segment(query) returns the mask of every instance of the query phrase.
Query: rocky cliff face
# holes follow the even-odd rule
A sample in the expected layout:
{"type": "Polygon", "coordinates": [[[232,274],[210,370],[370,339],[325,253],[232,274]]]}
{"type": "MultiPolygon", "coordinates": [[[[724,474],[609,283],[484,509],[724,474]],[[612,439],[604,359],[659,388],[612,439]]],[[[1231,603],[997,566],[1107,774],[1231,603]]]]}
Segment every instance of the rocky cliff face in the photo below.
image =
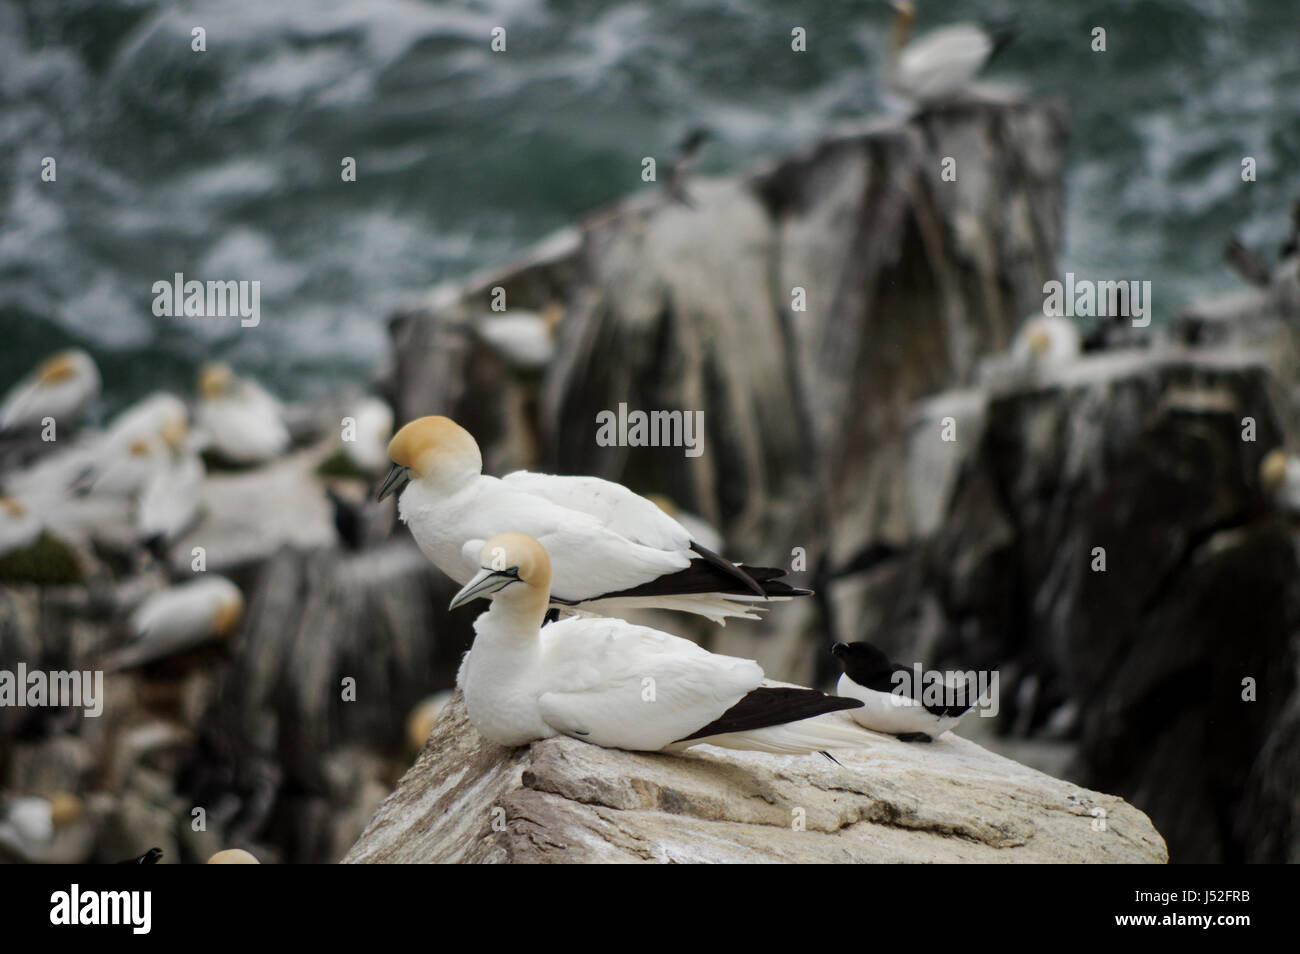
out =
{"type": "Polygon", "coordinates": [[[838,766],[816,755],[793,758],[701,747],[683,756],[618,752],[561,737],[511,751],[486,742],[472,729],[458,693],[444,710],[420,756],[344,859],[351,863],[783,862],[788,863],[940,862],[1162,863],[1168,858],[1162,839],[1143,814],[1119,799],[1056,780],[949,735],[927,746],[910,745],[882,735],[877,746],[860,753],[837,753],[838,766]]]}

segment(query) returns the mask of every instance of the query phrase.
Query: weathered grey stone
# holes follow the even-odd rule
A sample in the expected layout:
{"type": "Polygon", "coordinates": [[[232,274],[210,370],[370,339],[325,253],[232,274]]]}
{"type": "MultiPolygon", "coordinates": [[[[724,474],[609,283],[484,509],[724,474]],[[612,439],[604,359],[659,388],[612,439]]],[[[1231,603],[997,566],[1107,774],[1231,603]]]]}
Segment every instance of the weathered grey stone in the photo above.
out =
{"type": "Polygon", "coordinates": [[[484,741],[468,722],[459,693],[442,712],[420,756],[347,855],[344,862],[496,862],[500,863],[681,862],[1120,862],[1163,863],[1168,857],[1162,840],[1143,814],[1119,799],[1053,779],[948,734],[930,745],[910,745],[883,735],[869,751],[836,754],[839,766],[818,756],[788,757],[700,748],[683,755],[626,753],[560,737],[510,751],[484,741]]]}

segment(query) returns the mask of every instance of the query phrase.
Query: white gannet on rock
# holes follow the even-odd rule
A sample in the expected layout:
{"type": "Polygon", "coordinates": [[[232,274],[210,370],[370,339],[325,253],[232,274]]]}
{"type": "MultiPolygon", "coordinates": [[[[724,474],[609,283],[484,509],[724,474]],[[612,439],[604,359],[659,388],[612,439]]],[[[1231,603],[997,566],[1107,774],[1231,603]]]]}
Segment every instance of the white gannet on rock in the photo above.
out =
{"type": "Polygon", "coordinates": [[[55,843],[57,836],[82,820],[85,811],[80,799],[69,793],[58,793],[49,798],[37,796],[15,796],[0,806],[0,859],[7,854],[24,863],[38,863],[48,861],[67,863],[84,859],[75,857],[59,858],[55,843]]]}
{"type": "Polygon", "coordinates": [[[975,77],[995,53],[999,51],[1012,36],[1010,28],[1004,25],[985,27],[974,23],[955,24],[936,29],[914,40],[910,40],[916,14],[915,5],[911,0],[889,0],[895,14],[884,70],[884,84],[889,94],[922,107],[953,99],[968,91],[975,77]]]}
{"type": "Polygon", "coordinates": [[[1289,454],[1283,448],[1273,448],[1262,458],[1259,467],[1259,477],[1261,486],[1266,495],[1280,509],[1291,514],[1300,513],[1300,458],[1289,454]]]}
{"type": "Polygon", "coordinates": [[[150,595],[131,615],[128,625],[132,642],[108,655],[102,668],[111,670],[137,666],[193,649],[215,639],[229,637],[242,619],[244,604],[242,593],[234,583],[224,577],[205,575],[194,580],[172,586],[150,595]]]}
{"type": "Polygon", "coordinates": [[[359,472],[376,475],[383,474],[389,464],[386,448],[394,432],[394,417],[392,409],[386,401],[374,396],[365,396],[346,409],[354,422],[353,440],[340,440],[340,448],[349,461],[359,472]]]}
{"type": "Polygon", "coordinates": [[[894,735],[904,741],[929,741],[956,726],[979,700],[979,686],[971,684],[935,686],[931,693],[940,699],[926,702],[926,685],[915,685],[914,670],[891,661],[881,650],[867,642],[837,643],[831,650],[844,671],[837,684],[836,691],[839,695],[861,701],[863,706],[848,713],[858,724],[874,731],[894,735]]]}
{"type": "MultiPolygon", "coordinates": [[[[188,429],[188,413],[183,401],[165,392],[156,392],[119,413],[111,422],[103,436],[89,442],[86,469],[77,477],[76,486],[97,495],[133,496],[141,491],[150,478],[164,463],[168,453],[164,433],[188,429]]],[[[80,445],[75,451],[84,453],[80,445]]]]}
{"type": "Polygon", "coordinates": [[[15,496],[0,496],[0,557],[12,552],[26,548],[35,542],[44,528],[44,520],[22,498],[15,496]]]}
{"type": "Polygon", "coordinates": [[[74,349],[60,352],[51,356],[9,390],[0,406],[0,432],[39,427],[45,417],[52,417],[59,426],[65,426],[81,415],[99,396],[102,381],[96,364],[86,352],[74,349]]]}
{"type": "Polygon", "coordinates": [[[261,463],[278,456],[290,445],[290,434],[283,420],[283,409],[281,403],[254,381],[236,377],[230,366],[223,363],[211,363],[202,367],[199,378],[199,399],[196,410],[196,427],[202,432],[206,449],[235,465],[251,465],[261,463]]]}
{"type": "Polygon", "coordinates": [[[470,434],[447,417],[433,416],[414,420],[399,430],[388,447],[394,465],[377,492],[377,500],[399,491],[398,512],[426,556],[455,582],[464,583],[478,571],[478,551],[485,539],[511,529],[531,535],[547,549],[554,572],[550,598],[556,606],[603,612],[617,609],[658,608],[696,613],[721,623],[730,617],[753,618],[754,601],[808,594],[780,581],[783,570],[733,565],[693,539],[688,531],[653,503],[618,484],[597,478],[548,475],[519,471],[500,479],[483,475],[480,450],[470,434]]]}
{"type": "Polygon", "coordinates": [[[202,488],[206,470],[201,458],[188,439],[188,433],[184,422],[169,422],[160,433],[163,449],[161,459],[143,487],[136,505],[136,529],[138,537],[147,547],[158,550],[185,532],[197,518],[202,498],[202,488]]]}
{"type": "Polygon", "coordinates": [[[521,370],[530,371],[545,368],[554,357],[556,330],[565,313],[564,306],[554,303],[538,311],[511,309],[501,314],[487,313],[474,320],[472,327],[478,337],[509,364],[521,370]]]}
{"type": "Polygon", "coordinates": [[[870,745],[871,737],[834,712],[861,704],[806,688],[765,686],[762,668],[754,661],[709,653],[689,640],[613,618],[578,616],[542,626],[550,600],[551,564],[545,549],[534,539],[518,532],[495,535],[478,550],[478,570],[452,601],[452,609],[481,597],[494,596],[490,608],[475,620],[475,641],[463,665],[460,679],[469,718],[482,736],[501,745],[516,746],[562,734],[603,747],[637,751],[675,751],[699,744],[786,754],[800,754],[870,745]]]}
{"type": "Polygon", "coordinates": [[[1054,370],[1068,365],[1078,359],[1082,352],[1082,339],[1077,325],[1070,319],[1059,316],[1036,316],[1025,321],[1015,336],[1011,349],[1013,360],[1020,366],[1036,371],[1054,370]]]}

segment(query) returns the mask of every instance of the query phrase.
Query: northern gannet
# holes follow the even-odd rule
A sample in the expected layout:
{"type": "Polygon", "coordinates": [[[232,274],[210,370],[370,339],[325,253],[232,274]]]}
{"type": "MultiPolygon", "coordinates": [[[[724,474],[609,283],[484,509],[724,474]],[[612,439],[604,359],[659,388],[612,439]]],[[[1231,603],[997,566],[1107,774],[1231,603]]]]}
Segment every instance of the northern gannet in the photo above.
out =
{"type": "Polygon", "coordinates": [[[346,409],[354,424],[352,440],[340,440],[340,449],[359,473],[378,475],[383,474],[388,466],[387,445],[394,432],[394,418],[392,409],[386,401],[376,396],[365,396],[346,409]]]}
{"type": "Polygon", "coordinates": [[[201,502],[205,468],[201,458],[189,441],[185,422],[170,422],[159,432],[163,447],[158,464],[145,483],[136,505],[136,529],[139,540],[155,552],[181,535],[197,518],[201,502]]]}
{"type": "Polygon", "coordinates": [[[969,88],[973,79],[991,58],[1011,38],[1012,30],[1002,25],[986,27],[971,23],[951,25],[934,30],[914,40],[910,40],[916,14],[914,3],[909,0],[889,0],[895,14],[885,66],[884,78],[887,91],[916,105],[932,105],[958,96],[969,88]]]}
{"type": "Polygon", "coordinates": [[[926,685],[914,685],[914,670],[890,661],[882,651],[868,642],[838,643],[831,650],[844,671],[835,689],[839,695],[860,700],[863,706],[848,713],[858,724],[874,731],[895,735],[904,741],[921,741],[926,742],[955,727],[979,700],[979,691],[976,685],[934,687],[931,692],[941,698],[926,702],[926,685]]]}
{"type": "Polygon", "coordinates": [[[101,379],[96,364],[86,352],[74,349],[60,352],[51,356],[9,390],[0,406],[0,432],[40,427],[44,417],[52,417],[61,427],[70,423],[93,403],[100,393],[101,379]]]}
{"type": "MultiPolygon", "coordinates": [[[[103,435],[71,449],[66,456],[74,468],[80,461],[82,468],[72,485],[77,489],[99,495],[131,497],[139,493],[164,461],[167,452],[164,432],[188,428],[188,413],[184,403],[174,396],[163,392],[156,392],[119,413],[111,422],[103,435]]],[[[51,461],[48,468],[70,470],[62,461],[51,461]]]]}
{"type": "Polygon", "coordinates": [[[689,640],[613,618],[578,616],[543,625],[550,599],[551,561],[539,541],[518,532],[494,535],[479,548],[476,573],[451,601],[452,609],[481,597],[494,596],[490,608],[475,620],[475,639],[460,673],[468,717],[482,736],[501,745],[516,746],[562,734],[603,747],[637,751],[677,751],[699,743],[790,755],[870,745],[870,738],[849,722],[827,714],[861,705],[855,700],[828,696],[814,689],[763,686],[764,673],[756,661],[709,653],[689,640]]]}
{"type": "Polygon", "coordinates": [[[12,552],[26,548],[36,541],[44,528],[44,520],[19,496],[0,496],[0,557],[12,552]]]}
{"type": "Polygon", "coordinates": [[[1044,371],[1058,369],[1075,361],[1082,353],[1082,339],[1077,325],[1069,319],[1061,316],[1036,316],[1026,321],[1018,331],[1013,342],[1011,352],[1013,361],[1018,368],[1033,371],[1044,371]]]}
{"type": "Polygon", "coordinates": [[[206,441],[206,449],[212,451],[222,459],[236,465],[249,465],[265,462],[281,454],[290,444],[290,434],[283,420],[283,409],[279,402],[254,381],[236,377],[228,364],[212,362],[201,369],[199,380],[199,399],[196,411],[196,424],[206,441]]]}
{"type": "Polygon", "coordinates": [[[556,330],[565,313],[564,306],[554,303],[538,311],[513,309],[501,314],[490,313],[479,316],[472,325],[477,336],[510,365],[523,371],[534,371],[547,367],[554,355],[556,330]]]}
{"type": "Polygon", "coordinates": [[[603,612],[616,609],[657,608],[693,612],[721,623],[728,617],[755,618],[753,601],[808,594],[778,580],[783,570],[733,565],[694,540],[685,528],[648,500],[615,483],[598,478],[549,475],[518,471],[499,479],[483,475],[480,450],[470,434],[447,417],[433,416],[413,420],[398,431],[388,447],[393,466],[377,492],[377,500],[399,491],[398,512],[426,556],[453,580],[462,584],[478,571],[478,551],[484,540],[512,528],[536,537],[549,552],[554,571],[550,597],[556,606],[603,612]]]}
{"type": "Polygon", "coordinates": [[[242,593],[234,583],[220,576],[205,575],[196,579],[172,586],[150,595],[131,615],[128,625],[132,642],[108,655],[102,664],[106,671],[141,665],[193,649],[212,640],[231,636],[243,617],[244,603],[242,593]]]}
{"type": "Polygon", "coordinates": [[[1283,448],[1274,448],[1263,457],[1259,466],[1259,477],[1261,486],[1267,496],[1281,509],[1289,513],[1300,513],[1300,458],[1290,455],[1283,448]]]}
{"type": "Polygon", "coordinates": [[[407,743],[411,751],[418,753],[425,744],[437,718],[453,694],[450,690],[438,692],[424,698],[413,708],[408,716],[406,724],[407,743]]]}
{"type": "Polygon", "coordinates": [[[215,853],[207,860],[206,864],[260,864],[257,858],[250,853],[242,849],[226,849],[215,853]]]}

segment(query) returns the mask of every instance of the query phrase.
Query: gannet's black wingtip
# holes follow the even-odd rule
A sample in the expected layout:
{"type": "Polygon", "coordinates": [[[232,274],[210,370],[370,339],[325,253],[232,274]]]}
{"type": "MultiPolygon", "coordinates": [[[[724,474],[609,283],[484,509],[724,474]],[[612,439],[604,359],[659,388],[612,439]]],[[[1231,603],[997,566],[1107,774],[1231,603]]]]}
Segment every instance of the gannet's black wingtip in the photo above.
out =
{"type": "Polygon", "coordinates": [[[766,595],[762,586],[742,567],[736,565],[692,540],[691,549],[706,561],[715,566],[745,585],[752,592],[761,598],[766,595]]]}

